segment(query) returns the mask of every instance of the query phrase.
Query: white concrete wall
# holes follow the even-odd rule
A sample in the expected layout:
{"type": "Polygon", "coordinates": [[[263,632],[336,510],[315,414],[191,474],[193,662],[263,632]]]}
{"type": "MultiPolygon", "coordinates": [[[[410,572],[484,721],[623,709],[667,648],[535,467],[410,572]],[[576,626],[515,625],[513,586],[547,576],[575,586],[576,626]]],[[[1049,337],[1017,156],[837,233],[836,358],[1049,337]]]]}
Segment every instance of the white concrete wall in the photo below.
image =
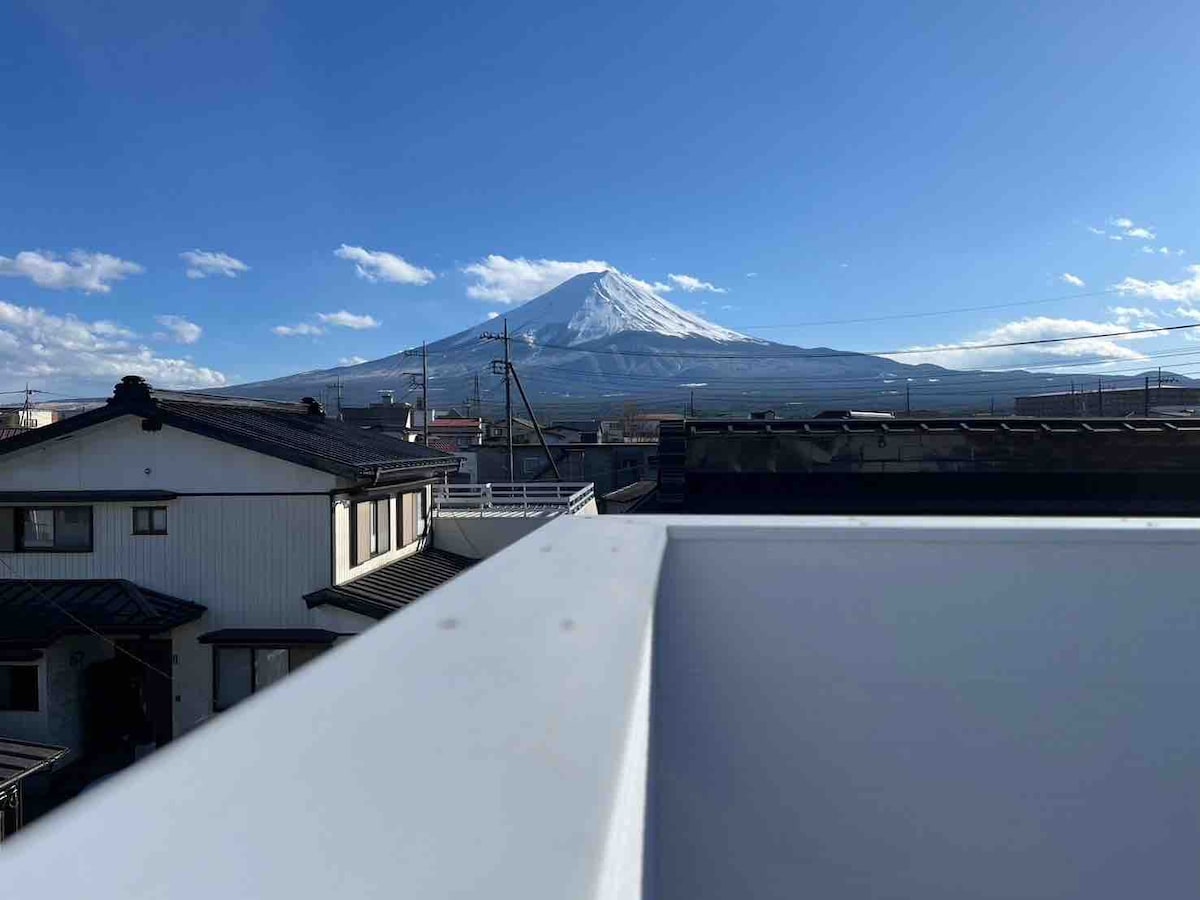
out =
{"type": "MultiPolygon", "coordinates": [[[[416,530],[417,540],[406,545],[402,544],[402,530],[400,526],[400,498],[404,490],[398,487],[393,490],[390,502],[390,526],[392,549],[386,553],[380,554],[356,566],[352,564],[351,548],[352,526],[351,517],[353,500],[347,495],[335,496],[333,509],[336,558],[333,584],[341,584],[415,553],[425,544],[432,506],[430,486],[415,489],[425,495],[425,518],[418,521],[416,530]]],[[[418,515],[422,509],[418,505],[418,515]]]]}
{"type": "Polygon", "coordinates": [[[656,615],[648,895],[657,898],[917,898],[939,900],[1061,897],[1120,900],[1151,891],[1159,896],[1193,896],[1197,887],[1196,773],[1200,770],[1200,719],[1191,714],[1200,680],[1200,607],[1185,586],[1194,583],[1196,523],[1161,523],[1155,526],[992,528],[961,520],[940,528],[678,527],[672,531],[656,615]]]}
{"type": "Polygon", "coordinates": [[[0,490],[20,491],[121,490],[166,490],[180,492],[266,492],[329,491],[337,485],[335,476],[167,426],[153,433],[141,430],[141,417],[125,416],[49,442],[43,443],[0,458],[0,490]]]}
{"type": "Polygon", "coordinates": [[[432,538],[434,547],[474,559],[483,559],[491,556],[552,521],[558,517],[536,516],[523,517],[475,516],[464,515],[460,516],[434,516],[432,538]]]}

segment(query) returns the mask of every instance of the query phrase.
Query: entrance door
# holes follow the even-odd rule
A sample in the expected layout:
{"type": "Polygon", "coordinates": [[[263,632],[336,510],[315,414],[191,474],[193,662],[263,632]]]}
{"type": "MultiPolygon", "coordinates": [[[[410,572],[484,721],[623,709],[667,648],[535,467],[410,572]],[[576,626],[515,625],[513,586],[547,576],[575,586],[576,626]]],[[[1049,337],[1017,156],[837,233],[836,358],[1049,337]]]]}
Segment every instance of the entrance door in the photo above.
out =
{"type": "Polygon", "coordinates": [[[159,748],[172,740],[173,729],[172,643],[170,639],[145,639],[118,641],[118,646],[136,656],[137,660],[131,658],[125,653],[118,653],[116,658],[140,687],[141,703],[149,728],[149,736],[159,748]],[[150,668],[137,661],[144,661],[150,668]]]}

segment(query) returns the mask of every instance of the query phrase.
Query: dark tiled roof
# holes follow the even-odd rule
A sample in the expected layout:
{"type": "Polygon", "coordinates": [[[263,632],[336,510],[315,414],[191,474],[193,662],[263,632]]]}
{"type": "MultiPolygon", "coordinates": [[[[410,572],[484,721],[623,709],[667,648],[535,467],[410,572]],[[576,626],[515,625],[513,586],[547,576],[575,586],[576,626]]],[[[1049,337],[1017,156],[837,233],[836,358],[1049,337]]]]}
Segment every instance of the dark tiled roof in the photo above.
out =
{"type": "Polygon", "coordinates": [[[408,605],[433,589],[443,584],[474,564],[475,560],[445,551],[429,548],[343,584],[306,595],[305,599],[309,607],[328,604],[375,619],[381,619],[391,613],[408,605]]]}
{"type": "Polygon", "coordinates": [[[124,380],[105,406],[35,430],[31,433],[0,442],[0,455],[76,431],[121,415],[136,414],[147,420],[145,428],[168,425],[312,468],[349,478],[374,478],[377,472],[383,481],[396,481],[458,467],[458,460],[451,455],[374,431],[326,418],[315,403],[292,403],[154,390],[138,380],[124,380]]]}
{"type": "Polygon", "coordinates": [[[0,426],[0,440],[4,440],[10,438],[22,435],[31,430],[31,429],[20,427],[16,427],[0,426]]]}
{"type": "Polygon", "coordinates": [[[66,754],[67,748],[49,745],[44,745],[0,737],[0,790],[25,777],[49,766],[66,754]]]}
{"type": "Polygon", "coordinates": [[[6,580],[0,580],[0,643],[7,642],[44,646],[65,635],[86,633],[90,628],[105,634],[157,634],[199,618],[206,609],[201,605],[144,588],[122,579],[94,580],[6,580]]]}

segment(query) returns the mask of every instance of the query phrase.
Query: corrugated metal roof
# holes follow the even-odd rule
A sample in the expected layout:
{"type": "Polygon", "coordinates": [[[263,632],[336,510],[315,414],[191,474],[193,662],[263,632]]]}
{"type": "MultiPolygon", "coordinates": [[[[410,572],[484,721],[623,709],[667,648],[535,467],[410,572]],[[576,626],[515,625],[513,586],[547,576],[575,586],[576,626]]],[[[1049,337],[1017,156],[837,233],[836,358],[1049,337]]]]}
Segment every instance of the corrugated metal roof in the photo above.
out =
{"type": "Polygon", "coordinates": [[[90,629],[109,634],[156,634],[197,619],[206,611],[204,606],[142,587],[122,579],[90,580],[6,580],[0,580],[0,642],[44,646],[65,635],[85,633],[90,629]]]}
{"type": "Polygon", "coordinates": [[[390,613],[403,608],[475,564],[475,560],[442,550],[429,548],[343,584],[324,589],[305,596],[309,608],[327,604],[375,619],[382,619],[390,613]]]}

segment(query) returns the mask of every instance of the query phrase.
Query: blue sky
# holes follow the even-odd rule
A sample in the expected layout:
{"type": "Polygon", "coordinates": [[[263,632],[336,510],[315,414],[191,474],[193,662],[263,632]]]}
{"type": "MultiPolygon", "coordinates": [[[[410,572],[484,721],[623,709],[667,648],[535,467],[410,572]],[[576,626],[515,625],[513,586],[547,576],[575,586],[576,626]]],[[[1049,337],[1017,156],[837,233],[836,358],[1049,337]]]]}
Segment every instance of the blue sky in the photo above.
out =
{"type": "MultiPolygon", "coordinates": [[[[270,377],[384,354],[467,327],[591,260],[673,288],[666,298],[728,326],[789,343],[869,351],[1111,331],[1113,325],[1187,324],[1200,316],[1200,199],[1195,147],[1200,82],[1193,49],[1200,8],[1188,5],[986,4],[363,3],[336,9],[317,3],[116,4],[18,0],[0,10],[0,391],[25,385],[66,393],[107,389],[126,370],[141,370],[157,383],[196,387],[270,377]],[[883,317],[1049,298],[1065,299],[1002,309],[900,319],[883,317]]],[[[1182,372],[1192,345],[1182,333],[1015,350],[929,353],[924,359],[966,367],[1111,357],[1113,370],[1142,368],[1166,350],[1182,372]]]]}

